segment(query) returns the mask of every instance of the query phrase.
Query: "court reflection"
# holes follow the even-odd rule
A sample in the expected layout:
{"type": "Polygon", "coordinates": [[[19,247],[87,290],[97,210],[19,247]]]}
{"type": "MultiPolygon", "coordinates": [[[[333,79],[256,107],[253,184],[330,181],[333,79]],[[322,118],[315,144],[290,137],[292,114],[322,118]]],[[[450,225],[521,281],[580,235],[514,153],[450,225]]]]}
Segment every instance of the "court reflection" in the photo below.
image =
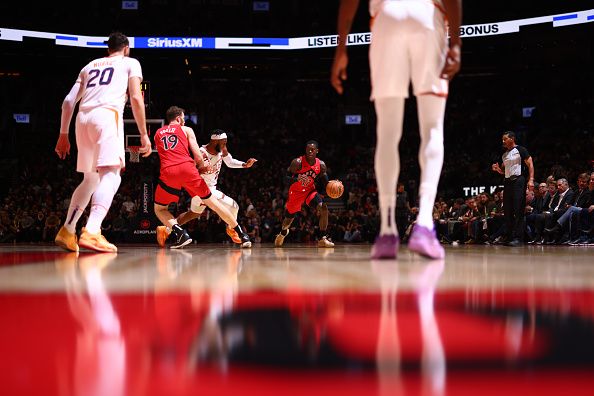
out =
{"type": "Polygon", "coordinates": [[[102,273],[118,255],[116,254],[93,254],[78,258],[78,253],[71,253],[56,262],[56,268],[64,275],[65,289],[69,310],[76,323],[73,370],[63,367],[63,378],[71,377],[66,386],[76,395],[125,395],[126,359],[126,349],[119,318],[106,291],[102,277],[102,273]]]}
{"type": "MultiPolygon", "coordinates": [[[[321,277],[329,277],[341,261],[329,261],[316,269],[297,252],[274,264],[290,270],[278,279],[276,289],[242,289],[242,283],[252,284],[250,252],[235,249],[197,257],[189,252],[160,250],[152,267],[144,293],[117,291],[114,280],[125,271],[112,263],[113,255],[62,256],[54,263],[64,282],[65,296],[46,297],[45,310],[55,313],[55,321],[44,321],[44,331],[54,335],[51,345],[42,345],[48,356],[59,356],[38,370],[39,378],[52,378],[58,372],[57,388],[69,390],[63,394],[105,395],[140,394],[191,394],[205,390],[227,395],[247,386],[252,394],[262,394],[262,385],[274,377],[301,391],[310,377],[322,384],[348,379],[354,388],[341,394],[360,394],[362,387],[380,395],[403,394],[443,395],[467,386],[469,377],[488,382],[506,372],[511,384],[529,373],[540,380],[563,377],[566,364],[589,373],[594,367],[594,293],[589,290],[560,290],[525,288],[514,290],[439,289],[447,266],[443,261],[408,260],[361,263],[377,284],[367,291],[343,289],[315,290],[307,284],[308,276],[314,284],[321,277]]],[[[36,313],[38,298],[15,296],[15,301],[25,300],[14,311],[6,310],[7,318],[36,313]]],[[[25,328],[18,336],[26,356],[34,356],[40,348],[26,344],[38,335],[34,328],[25,328]]],[[[14,367],[26,367],[27,357],[11,361],[14,367]]],[[[578,377],[582,384],[589,380],[578,377]]]]}

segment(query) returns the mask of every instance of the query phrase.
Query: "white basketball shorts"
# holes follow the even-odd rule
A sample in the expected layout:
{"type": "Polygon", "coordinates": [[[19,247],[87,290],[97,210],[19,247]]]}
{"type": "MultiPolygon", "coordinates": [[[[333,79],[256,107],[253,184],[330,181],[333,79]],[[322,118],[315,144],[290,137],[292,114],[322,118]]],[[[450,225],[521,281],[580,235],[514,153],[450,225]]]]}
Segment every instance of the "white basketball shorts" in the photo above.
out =
{"type": "Polygon", "coordinates": [[[430,2],[410,1],[385,1],[381,4],[380,9],[373,22],[372,29],[372,37],[369,54],[372,89],[371,99],[391,97],[408,97],[410,83],[412,82],[414,95],[431,94],[442,96],[447,96],[448,90],[448,81],[440,77],[448,50],[445,17],[442,11],[430,2]]]}
{"type": "Polygon", "coordinates": [[[76,136],[78,152],[77,163],[77,172],[96,172],[98,167],[104,167],[113,166],[124,167],[125,163],[124,138],[123,121],[117,111],[105,108],[96,108],[89,111],[79,111],[76,120],[76,136]]]}

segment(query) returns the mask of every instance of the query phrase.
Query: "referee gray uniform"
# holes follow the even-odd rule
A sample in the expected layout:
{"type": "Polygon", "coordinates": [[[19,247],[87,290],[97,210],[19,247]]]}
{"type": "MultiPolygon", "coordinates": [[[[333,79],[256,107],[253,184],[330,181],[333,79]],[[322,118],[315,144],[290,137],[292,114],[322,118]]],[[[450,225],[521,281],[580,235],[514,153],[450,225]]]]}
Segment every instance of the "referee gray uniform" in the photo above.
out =
{"type": "Polygon", "coordinates": [[[526,167],[524,161],[531,157],[526,148],[516,145],[502,155],[502,161],[504,165],[505,178],[504,189],[504,214],[508,241],[516,240],[522,242],[524,233],[524,212],[526,204],[526,187],[527,183],[526,176],[526,167]]]}

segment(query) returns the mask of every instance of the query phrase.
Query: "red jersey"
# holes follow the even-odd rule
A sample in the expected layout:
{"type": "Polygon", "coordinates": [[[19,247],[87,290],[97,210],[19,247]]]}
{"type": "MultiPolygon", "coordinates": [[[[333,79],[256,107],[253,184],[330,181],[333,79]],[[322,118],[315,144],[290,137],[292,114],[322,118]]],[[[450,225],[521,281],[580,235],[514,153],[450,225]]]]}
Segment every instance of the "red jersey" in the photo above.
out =
{"type": "Polygon", "coordinates": [[[189,150],[189,145],[187,137],[180,124],[170,124],[157,130],[154,138],[161,163],[161,169],[188,162],[193,163],[194,161],[190,155],[189,150]]]}
{"type": "Polygon", "coordinates": [[[301,169],[296,172],[298,176],[298,181],[293,183],[290,187],[291,190],[303,190],[301,191],[311,190],[315,189],[315,178],[319,175],[321,171],[320,161],[317,157],[313,165],[309,164],[305,156],[301,156],[301,169]]]}

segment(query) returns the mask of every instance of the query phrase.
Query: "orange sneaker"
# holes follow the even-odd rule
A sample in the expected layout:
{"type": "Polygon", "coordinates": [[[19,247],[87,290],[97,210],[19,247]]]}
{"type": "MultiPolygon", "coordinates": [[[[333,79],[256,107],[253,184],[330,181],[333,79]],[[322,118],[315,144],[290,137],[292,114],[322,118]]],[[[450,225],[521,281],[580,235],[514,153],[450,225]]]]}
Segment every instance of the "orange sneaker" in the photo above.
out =
{"type": "Polygon", "coordinates": [[[88,249],[100,252],[115,253],[117,252],[117,247],[107,241],[105,237],[101,233],[93,234],[88,232],[83,227],[81,235],[79,239],[79,246],[88,249]]]}
{"type": "Polygon", "coordinates": [[[159,246],[161,247],[165,247],[167,238],[168,238],[171,232],[170,228],[169,231],[166,226],[158,226],[156,230],[157,240],[159,246]]]}
{"type": "Polygon", "coordinates": [[[233,228],[227,227],[226,230],[227,235],[232,239],[234,243],[238,244],[242,244],[242,240],[240,238],[238,234],[233,228]]]}
{"type": "Polygon", "coordinates": [[[77,243],[77,237],[75,233],[70,233],[63,225],[55,237],[55,243],[59,246],[68,251],[77,252],[79,251],[79,247],[77,243]]]}

